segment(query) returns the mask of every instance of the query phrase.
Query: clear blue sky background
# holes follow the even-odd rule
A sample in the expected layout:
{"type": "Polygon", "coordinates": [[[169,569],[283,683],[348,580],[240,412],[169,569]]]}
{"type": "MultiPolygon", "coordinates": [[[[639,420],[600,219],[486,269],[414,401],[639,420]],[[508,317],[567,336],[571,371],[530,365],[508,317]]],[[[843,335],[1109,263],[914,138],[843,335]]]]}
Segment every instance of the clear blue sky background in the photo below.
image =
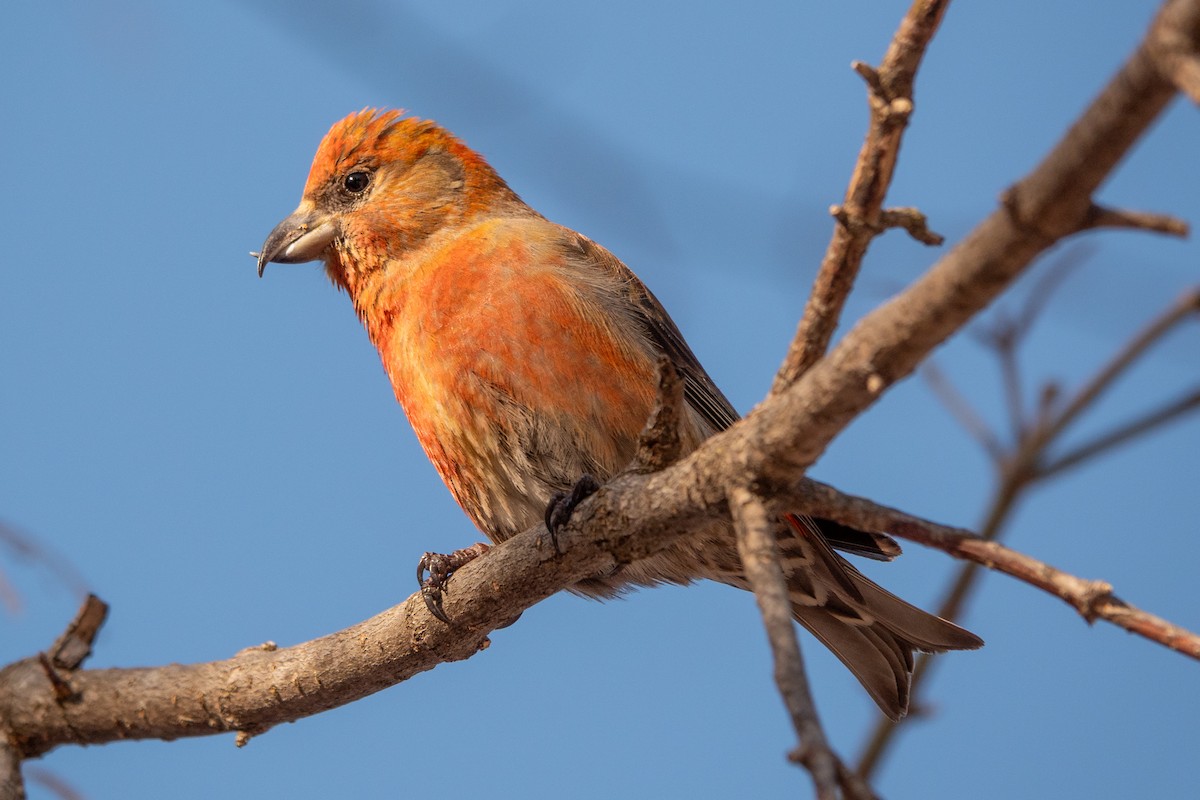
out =
{"type": "MultiPolygon", "coordinates": [[[[603,242],[639,273],[667,305],[711,373],[743,411],[762,397],[787,347],[865,128],[865,96],[850,60],[878,62],[906,2],[709,4],[632,2],[298,3],[13,2],[7,3],[0,63],[0,212],[6,239],[0,296],[0,518],[68,559],[113,609],[92,666],[129,666],[220,659],[268,638],[289,645],[339,629],[405,599],[421,551],[454,549],[478,538],[423,457],[349,305],[313,265],[272,268],[261,282],[248,255],[296,204],[316,144],[332,122],[363,106],[401,106],[444,123],[485,155],[534,208],[603,242]]],[[[38,763],[94,798],[482,796],[501,797],[805,797],[808,779],[782,759],[794,740],[771,683],[769,660],[751,597],[719,586],[647,591],[604,605],[561,595],[532,609],[481,653],[339,710],[279,728],[236,750],[232,737],[60,749],[38,763]]],[[[1104,624],[1089,629],[1065,604],[1001,576],[990,576],[967,621],[989,647],[943,660],[934,688],[936,717],[911,728],[877,784],[888,797],[1178,796],[1195,787],[1200,665],[1104,624]]],[[[1020,2],[953,5],[927,60],[891,203],[920,206],[953,242],[993,207],[1000,191],[1034,164],[1135,45],[1157,4],[1144,1],[1020,2]]],[[[1198,629],[1197,420],[1193,419],[1036,491],[1016,516],[1009,542],[1071,572],[1111,580],[1125,599],[1198,629]]],[[[917,379],[899,386],[833,444],[813,473],[836,486],[951,523],[976,525],[992,484],[988,463],[917,379]]],[[[1197,244],[1124,232],[1088,236],[1090,260],[1069,279],[1022,354],[1030,385],[1055,377],[1072,387],[1197,276],[1197,244]]],[[[1101,192],[1106,202],[1173,212],[1200,224],[1200,112],[1184,103],[1173,107],[1101,192]]],[[[52,642],[78,601],[44,566],[2,554],[0,568],[24,606],[0,617],[0,662],[27,655],[52,642]]],[[[1167,340],[1073,435],[1076,442],[1196,382],[1196,325],[1167,340]]],[[[806,638],[818,702],[834,742],[852,758],[875,711],[847,671],[806,638]]],[[[876,243],[848,313],[859,317],[924,269],[938,254],[893,233],[876,243]]],[[[1003,419],[994,360],[963,336],[938,352],[939,363],[991,421],[1003,419]]],[[[901,561],[869,572],[906,597],[929,606],[953,564],[912,544],[901,561]]]]}

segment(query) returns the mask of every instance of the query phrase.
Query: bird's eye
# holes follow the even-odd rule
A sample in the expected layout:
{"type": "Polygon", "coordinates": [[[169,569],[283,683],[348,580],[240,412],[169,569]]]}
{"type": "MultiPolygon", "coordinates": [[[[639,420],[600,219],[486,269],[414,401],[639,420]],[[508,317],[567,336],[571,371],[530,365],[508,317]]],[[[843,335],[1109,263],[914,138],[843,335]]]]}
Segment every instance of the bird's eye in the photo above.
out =
{"type": "Polygon", "coordinates": [[[356,171],[348,174],[344,179],[343,184],[345,189],[352,194],[358,194],[366,190],[370,181],[369,173],[361,171],[356,171]]]}

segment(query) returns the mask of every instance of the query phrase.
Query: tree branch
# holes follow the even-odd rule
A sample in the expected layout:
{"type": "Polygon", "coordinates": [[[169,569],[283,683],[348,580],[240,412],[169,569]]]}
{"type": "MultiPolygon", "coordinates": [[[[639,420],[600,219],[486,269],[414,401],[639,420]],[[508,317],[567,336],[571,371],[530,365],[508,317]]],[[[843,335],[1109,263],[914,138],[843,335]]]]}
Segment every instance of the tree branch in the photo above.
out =
{"type": "MultiPolygon", "coordinates": [[[[908,289],[863,319],[829,355],[809,368],[790,391],[777,394],[780,403],[771,405],[770,415],[788,415],[804,436],[783,441],[767,435],[754,466],[769,478],[785,481],[812,464],[835,434],[873,402],[886,387],[910,373],[924,356],[990,302],[1026,268],[1034,257],[1055,242],[1085,228],[1093,192],[1171,99],[1175,89],[1156,70],[1145,40],[1035,171],[1007,191],[1003,205],[908,289]]],[[[766,403],[750,416],[769,413],[766,403]]],[[[1157,20],[1152,27],[1152,36],[1163,27],[1157,20]]],[[[1169,8],[1190,0],[1170,0],[1169,8]]]]}
{"type": "MultiPolygon", "coordinates": [[[[420,596],[349,629],[292,648],[253,648],[223,662],[138,669],[67,670],[68,698],[57,696],[39,658],[26,659],[0,670],[0,714],[5,742],[25,758],[64,743],[94,743],[130,738],[173,738],[236,730],[247,735],[366,696],[444,661],[467,658],[488,645],[487,634],[539,600],[577,581],[651,555],[690,530],[695,523],[728,514],[727,486],[764,486],[768,495],[804,487],[803,473],[845,426],[1011,283],[1037,254],[1061,238],[1085,228],[1093,192],[1175,93],[1144,43],[1044,161],[1006,195],[1006,203],[911,287],[863,319],[831,352],[743,420],[671,466],[654,474],[623,473],[579,506],[558,537],[564,553],[556,553],[540,527],[512,538],[458,571],[451,580],[444,610],[457,623],[450,627],[431,618],[420,596]]],[[[1118,601],[1100,583],[1083,581],[964,532],[928,523],[873,504],[819,511],[815,499],[809,511],[869,530],[889,530],[1012,574],[1069,600],[1088,616],[1104,618],[1196,656],[1196,637],[1118,601]]],[[[1197,1],[1171,0],[1153,30],[1163,29],[1176,11],[1200,9],[1197,1]]],[[[1200,30],[1187,30],[1193,46],[1200,30]]]]}
{"type": "Polygon", "coordinates": [[[638,446],[631,469],[642,472],[656,472],[677,461],[683,447],[680,427],[685,409],[683,383],[669,358],[664,355],[658,361],[658,380],[655,405],[638,441],[638,446]]]}
{"type": "Polygon", "coordinates": [[[1154,52],[1161,73],[1194,102],[1200,105],[1200,47],[1197,43],[1200,38],[1200,8],[1194,4],[1178,3],[1166,7],[1160,17],[1160,30],[1153,40],[1154,52]]]}
{"type": "Polygon", "coordinates": [[[943,406],[959,423],[969,435],[977,441],[993,462],[998,464],[1004,456],[1004,450],[998,438],[962,394],[953,385],[932,359],[922,365],[920,373],[943,406]]]}
{"type": "Polygon", "coordinates": [[[1186,221],[1167,215],[1149,212],[1107,208],[1094,204],[1089,215],[1088,228],[1121,228],[1148,231],[1186,238],[1190,230],[1186,221]]]}
{"type": "MultiPolygon", "coordinates": [[[[756,597],[773,654],[775,680],[800,742],[789,759],[804,766],[812,776],[818,800],[837,800],[839,775],[846,773],[823,731],[812,696],[792,616],[787,584],[780,562],[775,532],[779,515],[770,512],[763,500],[748,489],[738,487],[729,492],[729,506],[737,534],[738,550],[746,577],[756,597]]],[[[870,798],[874,796],[864,785],[851,784],[847,789],[847,797],[870,798]]]]}
{"type": "Polygon", "coordinates": [[[903,133],[913,109],[913,84],[918,66],[949,5],[949,0],[917,0],[903,19],[877,71],[859,61],[852,66],[865,80],[869,88],[870,123],[842,205],[831,209],[838,221],[823,259],[794,340],[770,391],[774,395],[790,385],[826,352],[871,240],[891,224],[906,227],[915,238],[931,243],[940,238],[926,230],[924,216],[914,209],[896,210],[887,218],[882,207],[893,175],[903,133]]]}
{"type": "Polygon", "coordinates": [[[1046,441],[1053,439],[1075,419],[1084,410],[1094,403],[1141,355],[1184,319],[1200,310],[1200,286],[1186,292],[1136,336],[1087,384],[1073,398],[1050,426],[1043,431],[1042,436],[1046,441]]]}
{"type": "Polygon", "coordinates": [[[82,793],[60,776],[48,770],[35,767],[30,767],[25,770],[30,783],[38,785],[44,788],[53,796],[63,800],[87,800],[82,793]]]}
{"type": "Polygon", "coordinates": [[[16,747],[0,738],[0,800],[25,800],[26,796],[21,770],[22,755],[16,747]]]}
{"type": "Polygon", "coordinates": [[[1038,468],[1039,478],[1048,478],[1099,455],[1132,439],[1145,434],[1174,420],[1189,412],[1200,409],[1200,389],[1194,389],[1186,394],[1131,421],[1124,423],[1038,468]]]}
{"type": "MultiPolygon", "coordinates": [[[[80,598],[85,597],[88,593],[87,583],[79,572],[70,561],[54,551],[44,543],[40,543],[12,526],[0,521],[0,546],[8,549],[16,555],[44,566],[65,586],[80,598]]],[[[12,610],[19,610],[20,600],[14,589],[8,586],[2,575],[0,575],[0,600],[12,610]]]]}
{"type": "Polygon", "coordinates": [[[1115,596],[1110,585],[1103,581],[1082,579],[992,541],[988,541],[967,530],[930,522],[860,497],[851,496],[814,481],[803,481],[794,486],[790,496],[799,504],[797,511],[832,519],[847,525],[883,530],[1011,576],[1060,598],[1071,605],[1090,623],[1097,619],[1102,619],[1200,661],[1200,636],[1129,604],[1115,596]]]}
{"type": "MultiPolygon", "coordinates": [[[[1179,416],[1196,405],[1189,395],[1125,426],[1119,427],[1046,466],[1047,451],[1077,418],[1092,405],[1149,348],[1200,307],[1200,286],[1183,294],[1123,347],[1118,354],[1081,388],[1063,409],[1051,411],[1045,402],[1032,427],[1015,423],[1013,450],[995,454],[988,448],[998,475],[998,483],[980,527],[980,538],[988,542],[998,537],[1023,493],[1033,484],[1179,416]]],[[[1048,281],[1057,281],[1072,263],[1061,260],[1032,295],[1033,301],[1016,320],[1001,321],[986,339],[997,351],[1006,367],[1005,375],[1016,374],[1015,347],[1032,326],[1043,299],[1049,294],[1048,281]]],[[[961,565],[936,614],[950,620],[958,619],[981,575],[978,563],[961,565]]],[[[880,717],[874,727],[857,765],[857,772],[867,778],[873,773],[896,731],[906,724],[880,717]]],[[[912,678],[911,691],[915,703],[936,657],[925,653],[919,657],[912,678]]],[[[968,429],[976,438],[994,442],[998,440],[977,417],[968,429]],[[975,426],[982,426],[983,434],[976,433],[975,426]]]]}

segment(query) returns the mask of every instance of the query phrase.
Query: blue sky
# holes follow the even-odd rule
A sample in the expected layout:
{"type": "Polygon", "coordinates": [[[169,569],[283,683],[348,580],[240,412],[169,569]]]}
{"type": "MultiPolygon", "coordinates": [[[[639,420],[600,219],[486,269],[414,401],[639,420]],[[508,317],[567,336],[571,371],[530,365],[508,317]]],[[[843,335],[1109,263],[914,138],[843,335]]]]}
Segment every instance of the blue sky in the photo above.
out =
{"type": "MultiPolygon", "coordinates": [[[[606,244],[651,285],[736,406],[747,411],[764,393],[787,347],[865,128],[865,97],[850,60],[878,61],[907,3],[760,3],[751,8],[687,3],[338,3],[40,3],[18,0],[7,5],[0,105],[6,239],[0,317],[0,519],[64,556],[113,608],[91,665],[126,666],[221,659],[264,639],[290,645],[342,628],[406,598],[420,552],[458,548],[479,538],[422,456],[353,311],[314,265],[273,267],[260,282],[248,253],[296,203],[316,144],[332,122],[364,106],[399,106],[444,123],[482,153],[535,209],[606,244]]],[[[805,797],[808,779],[782,759],[794,740],[771,683],[769,658],[751,597],[720,586],[644,591],[608,605],[555,596],[494,637],[492,648],[350,706],[279,728],[236,750],[231,737],[59,749],[38,763],[94,798],[390,796],[415,791],[498,797],[805,797]]],[[[888,797],[1165,796],[1194,786],[1200,665],[1106,625],[1089,628],[1063,603],[1001,576],[990,576],[966,621],[989,646],[943,660],[933,691],[936,716],[911,728],[876,784],[888,797]]],[[[1023,1],[953,5],[918,80],[917,109],[889,201],[920,206],[953,242],[991,209],[1000,191],[1034,164],[1135,45],[1157,4],[1111,0],[1081,6],[1023,1]]],[[[1079,575],[1110,580],[1123,598],[1193,629],[1200,628],[1195,492],[1200,420],[1190,419],[1031,493],[1014,518],[1009,543],[1079,575]]],[[[988,463],[916,379],[900,385],[834,443],[812,474],[841,488],[953,524],[976,525],[992,484],[988,463]]],[[[1141,324],[1198,277],[1196,243],[1109,231],[1087,238],[1090,256],[1051,305],[1022,354],[1029,385],[1083,380],[1141,324]]],[[[1103,189],[1102,201],[1200,219],[1200,113],[1177,102],[1103,189]]],[[[24,604],[0,617],[0,662],[48,646],[78,602],[47,569],[0,553],[0,569],[24,604]]],[[[1196,383],[1195,324],[1174,334],[1080,425],[1075,442],[1196,383]]],[[[805,638],[817,700],[834,743],[852,758],[875,711],[839,663],[805,638]]],[[[859,317],[927,267],[938,254],[893,233],[876,242],[847,315],[859,317]]],[[[939,350],[937,361],[989,420],[1003,418],[994,360],[966,336],[939,350]]],[[[898,563],[865,569],[904,597],[929,606],[953,564],[912,544],[898,563]]]]}

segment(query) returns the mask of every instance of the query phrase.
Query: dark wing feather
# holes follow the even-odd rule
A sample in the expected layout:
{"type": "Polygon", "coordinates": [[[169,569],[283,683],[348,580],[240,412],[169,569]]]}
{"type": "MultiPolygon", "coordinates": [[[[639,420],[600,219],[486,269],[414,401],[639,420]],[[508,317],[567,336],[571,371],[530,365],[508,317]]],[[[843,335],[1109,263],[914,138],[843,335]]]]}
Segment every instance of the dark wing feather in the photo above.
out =
{"type": "Polygon", "coordinates": [[[684,382],[684,396],[689,405],[695,410],[714,432],[725,430],[738,420],[739,416],[732,405],[705,371],[679,330],[662,305],[644,284],[618,259],[606,250],[580,234],[573,234],[584,262],[616,278],[625,289],[629,305],[636,313],[638,322],[658,349],[669,358],[684,382]]]}
{"type": "MultiPolygon", "coordinates": [[[[582,262],[616,278],[625,289],[630,306],[636,313],[638,322],[658,349],[669,358],[684,382],[684,397],[689,406],[698,413],[713,433],[726,430],[741,417],[704,369],[666,310],[649,289],[615,256],[583,235],[574,233],[572,237],[582,262]]],[[[900,546],[886,534],[859,531],[827,520],[816,520],[817,527],[832,547],[877,560],[889,561],[900,554],[900,546]]]]}

